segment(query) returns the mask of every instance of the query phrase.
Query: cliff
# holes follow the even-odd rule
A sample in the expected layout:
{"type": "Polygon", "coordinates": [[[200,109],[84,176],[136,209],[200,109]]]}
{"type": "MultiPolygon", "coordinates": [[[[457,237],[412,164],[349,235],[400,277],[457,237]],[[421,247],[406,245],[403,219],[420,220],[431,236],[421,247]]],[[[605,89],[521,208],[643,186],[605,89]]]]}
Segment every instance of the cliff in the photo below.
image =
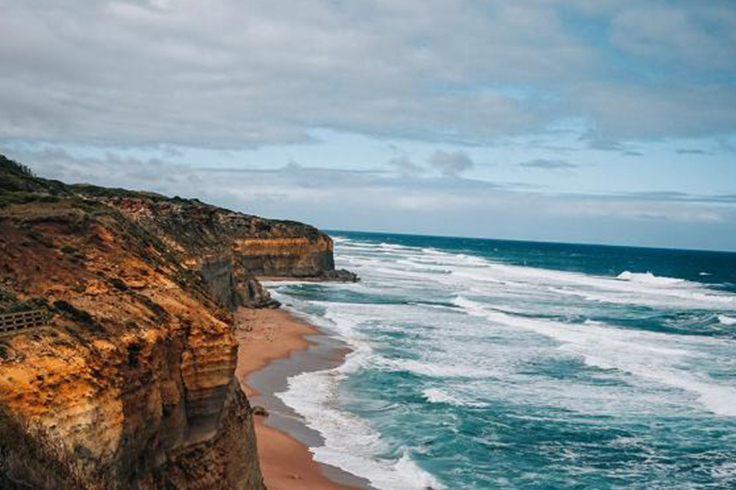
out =
{"type": "Polygon", "coordinates": [[[332,239],[311,226],[292,221],[272,220],[230,211],[203,203],[198,200],[141,198],[102,196],[106,204],[117,209],[128,218],[144,227],[159,237],[170,247],[186,257],[190,265],[200,267],[202,262],[232,260],[236,274],[247,279],[255,276],[330,279],[354,281],[358,278],[347,271],[335,271],[332,239]]]}
{"type": "Polygon", "coordinates": [[[234,377],[236,357],[232,310],[237,307],[276,307],[254,276],[260,275],[323,277],[333,275],[332,240],[312,227],[290,221],[274,221],[232,212],[196,201],[92,186],[72,186],[35,177],[22,167],[0,156],[0,312],[41,309],[50,315],[46,325],[0,336],[0,487],[7,488],[64,489],[262,489],[250,408],[234,377]]]}

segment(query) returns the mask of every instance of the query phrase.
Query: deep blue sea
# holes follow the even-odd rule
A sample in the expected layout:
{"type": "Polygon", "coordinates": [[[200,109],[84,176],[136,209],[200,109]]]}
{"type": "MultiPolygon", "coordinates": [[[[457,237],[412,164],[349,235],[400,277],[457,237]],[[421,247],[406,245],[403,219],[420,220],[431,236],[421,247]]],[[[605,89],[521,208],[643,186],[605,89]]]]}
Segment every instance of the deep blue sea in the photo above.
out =
{"type": "Polygon", "coordinates": [[[736,254],[709,252],[400,235],[335,232],[337,266],[355,271],[363,280],[356,284],[283,283],[270,285],[279,301],[345,341],[353,350],[342,367],[290,377],[287,391],[277,395],[325,438],[324,446],[313,449],[316,458],[365,478],[380,490],[442,489],[669,489],[736,489],[736,254]]]}

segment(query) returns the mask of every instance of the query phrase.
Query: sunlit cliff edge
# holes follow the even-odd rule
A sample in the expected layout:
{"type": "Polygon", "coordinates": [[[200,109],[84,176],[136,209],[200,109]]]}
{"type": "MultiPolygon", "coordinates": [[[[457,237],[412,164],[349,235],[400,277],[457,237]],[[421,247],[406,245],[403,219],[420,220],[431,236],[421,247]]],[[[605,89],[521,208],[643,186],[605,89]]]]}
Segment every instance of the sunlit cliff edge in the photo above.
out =
{"type": "Polygon", "coordinates": [[[263,489],[249,403],[233,376],[236,360],[233,310],[238,307],[259,308],[278,306],[255,277],[268,276],[356,280],[348,271],[334,271],[332,240],[314,227],[291,221],[270,220],[230,211],[193,200],[86,185],[69,185],[36,177],[26,168],[0,155],[0,313],[39,310],[49,316],[43,326],[0,335],[0,489],[186,489],[263,489]]]}

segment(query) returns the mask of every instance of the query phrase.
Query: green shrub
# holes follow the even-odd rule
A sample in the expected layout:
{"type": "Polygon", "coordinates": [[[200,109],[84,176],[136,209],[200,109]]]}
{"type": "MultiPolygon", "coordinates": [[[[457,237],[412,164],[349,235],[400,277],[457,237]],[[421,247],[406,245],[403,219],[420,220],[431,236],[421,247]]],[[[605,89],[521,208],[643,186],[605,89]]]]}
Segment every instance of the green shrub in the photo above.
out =
{"type": "Polygon", "coordinates": [[[7,192],[8,191],[0,193],[0,207],[6,207],[13,204],[26,204],[34,202],[47,203],[55,203],[59,201],[58,197],[46,194],[24,191],[17,191],[7,192]]]}
{"type": "Polygon", "coordinates": [[[19,176],[35,177],[35,176],[29,167],[9,159],[3,155],[0,155],[0,171],[12,174],[21,175],[19,176]]]}

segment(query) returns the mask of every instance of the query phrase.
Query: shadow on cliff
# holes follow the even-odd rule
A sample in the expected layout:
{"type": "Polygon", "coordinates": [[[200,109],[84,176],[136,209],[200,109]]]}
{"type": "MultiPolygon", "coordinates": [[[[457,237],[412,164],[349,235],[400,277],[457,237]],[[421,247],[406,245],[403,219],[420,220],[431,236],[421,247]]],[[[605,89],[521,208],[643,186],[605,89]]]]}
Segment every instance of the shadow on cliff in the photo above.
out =
{"type": "MultiPolygon", "coordinates": [[[[66,451],[40,428],[35,428],[15,418],[0,407],[0,490],[78,490],[85,487],[82,469],[76,456],[66,451]]],[[[99,477],[100,488],[113,488],[114,484],[102,471],[99,477]]]]}

